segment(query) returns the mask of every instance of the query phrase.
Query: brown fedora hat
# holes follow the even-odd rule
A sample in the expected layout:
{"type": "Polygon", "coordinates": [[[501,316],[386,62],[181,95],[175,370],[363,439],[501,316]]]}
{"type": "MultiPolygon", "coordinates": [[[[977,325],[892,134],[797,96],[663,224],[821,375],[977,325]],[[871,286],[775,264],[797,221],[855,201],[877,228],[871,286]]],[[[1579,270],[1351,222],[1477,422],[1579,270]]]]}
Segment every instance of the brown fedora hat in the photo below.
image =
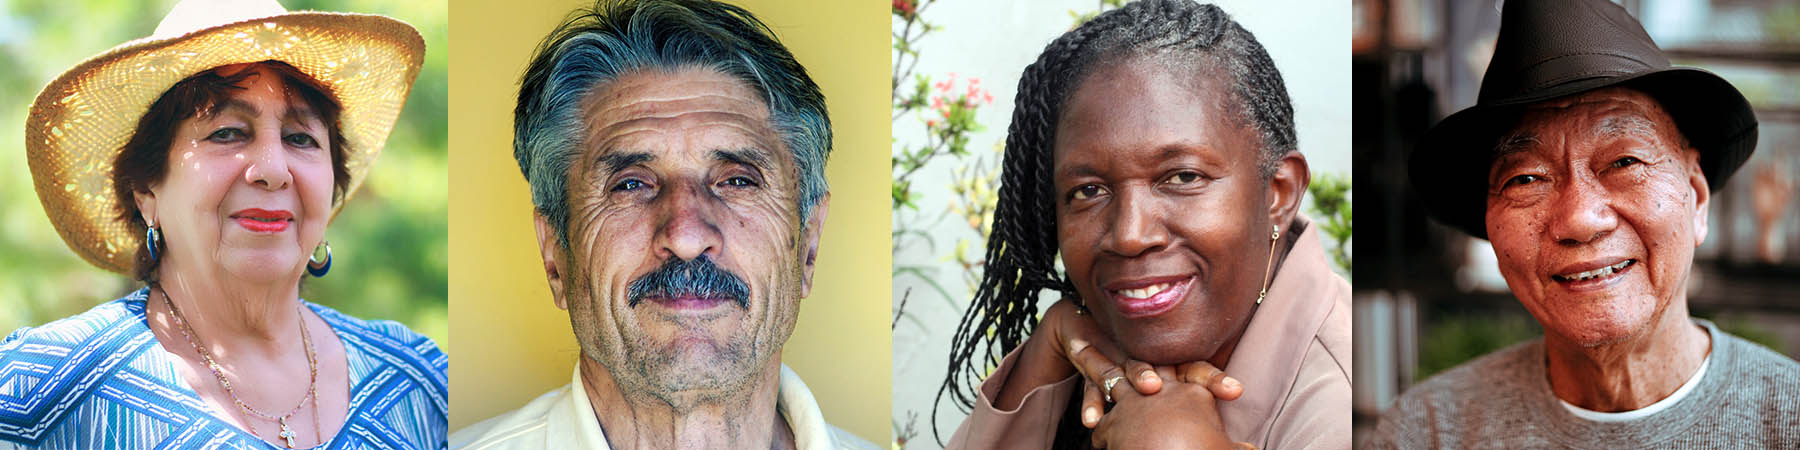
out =
{"type": "Polygon", "coordinates": [[[1505,0],[1500,31],[1491,61],[1482,81],[1477,104],[1445,118],[1427,132],[1410,157],[1409,172],[1414,189],[1434,219],[1486,240],[1485,218],[1487,179],[1496,138],[1516,125],[1523,106],[1612,86],[1623,86],[1643,92],[1660,102],[1691,146],[1699,151],[1702,171],[1715,192],[1743,163],[1755,148],[1758,125],[1750,105],[1740,92],[1721,77],[1701,69],[1673,66],[1636,20],[1621,7],[1605,0],[1505,0]]]}

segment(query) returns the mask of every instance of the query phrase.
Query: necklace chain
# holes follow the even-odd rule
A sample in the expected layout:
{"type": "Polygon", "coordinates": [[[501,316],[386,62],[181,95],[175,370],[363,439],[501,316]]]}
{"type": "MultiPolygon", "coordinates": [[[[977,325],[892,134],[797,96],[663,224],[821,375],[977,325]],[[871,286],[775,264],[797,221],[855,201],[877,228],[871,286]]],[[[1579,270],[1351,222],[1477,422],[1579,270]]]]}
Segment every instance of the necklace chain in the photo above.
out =
{"type": "MultiPolygon", "coordinates": [[[[322,441],[318,429],[316,388],[318,372],[316,350],[308,329],[304,315],[300,310],[303,306],[296,305],[296,313],[300,320],[301,337],[306,347],[306,355],[310,374],[306,395],[292,408],[284,414],[276,415],[259,410],[242,401],[209,349],[199,344],[190,325],[180,310],[175,305],[166,290],[162,290],[164,303],[170,308],[173,317],[184,338],[202,359],[218,383],[242,412],[267,420],[278,423],[282,429],[278,437],[284,440],[287,448],[294,448],[293,433],[287,423],[288,419],[307,405],[309,401],[314,405],[315,439],[322,441]]],[[[254,424],[246,423],[251,426],[251,434],[257,434],[254,424]]]]}

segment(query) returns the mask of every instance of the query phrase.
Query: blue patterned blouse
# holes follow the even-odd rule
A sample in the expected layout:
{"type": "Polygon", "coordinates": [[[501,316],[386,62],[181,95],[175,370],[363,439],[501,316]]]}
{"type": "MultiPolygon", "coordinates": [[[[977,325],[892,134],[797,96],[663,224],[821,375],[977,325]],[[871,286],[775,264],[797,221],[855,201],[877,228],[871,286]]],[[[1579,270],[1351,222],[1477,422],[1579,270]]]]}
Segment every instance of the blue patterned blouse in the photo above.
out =
{"type": "MultiPolygon", "coordinates": [[[[144,309],[149,290],[142,289],[126,297],[97,306],[87,312],[39,327],[16,330],[0,344],[0,448],[91,449],[107,448],[142,449],[267,449],[275,447],[209,413],[211,409],[177,372],[175,357],[158,344],[147,324],[144,309]]],[[[335,331],[345,347],[351,384],[349,415],[341,430],[317,449],[438,449],[447,447],[447,357],[431,340],[390,321],[363,321],[316,304],[305,303],[335,331]]]]}

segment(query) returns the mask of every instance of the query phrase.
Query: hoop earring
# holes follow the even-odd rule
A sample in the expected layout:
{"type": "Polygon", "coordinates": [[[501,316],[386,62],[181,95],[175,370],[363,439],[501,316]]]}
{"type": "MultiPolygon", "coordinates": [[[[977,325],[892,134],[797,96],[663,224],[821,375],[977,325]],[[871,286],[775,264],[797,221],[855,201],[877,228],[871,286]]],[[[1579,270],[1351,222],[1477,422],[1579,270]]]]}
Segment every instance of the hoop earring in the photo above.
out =
{"type": "Polygon", "coordinates": [[[158,262],[159,257],[157,249],[162,238],[161,234],[153,223],[148,224],[145,239],[145,245],[151,264],[158,262]]]}
{"type": "Polygon", "coordinates": [[[332,261],[331,248],[328,241],[322,241],[309,258],[306,269],[307,273],[317,278],[322,278],[329,272],[332,261]],[[323,248],[325,252],[325,257],[322,262],[316,259],[319,248],[323,248]]]}
{"type": "Polygon", "coordinates": [[[1269,287],[1272,282],[1272,270],[1273,258],[1277,243],[1280,235],[1279,226],[1272,226],[1271,243],[1268,261],[1265,271],[1265,283],[1256,301],[1256,305],[1260,305],[1266,297],[1269,287]]]}

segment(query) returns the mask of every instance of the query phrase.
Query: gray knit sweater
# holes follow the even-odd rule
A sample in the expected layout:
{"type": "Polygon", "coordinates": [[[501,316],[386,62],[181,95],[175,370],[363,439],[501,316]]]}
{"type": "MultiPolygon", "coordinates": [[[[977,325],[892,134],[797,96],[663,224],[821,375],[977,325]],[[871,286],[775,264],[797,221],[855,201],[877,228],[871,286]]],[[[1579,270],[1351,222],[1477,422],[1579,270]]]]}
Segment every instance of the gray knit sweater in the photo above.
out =
{"type": "Polygon", "coordinates": [[[1709,331],[1713,342],[1710,366],[1692,392],[1670,408],[1650,416],[1626,422],[1602,423],[1580,419],[1562,406],[1549,387],[1541,338],[1500,350],[1437,375],[1405,392],[1387,411],[1365,445],[1372,448],[1584,448],[1605,449],[1628,448],[1800,448],[1800,364],[1768,349],[1718,330],[1711,322],[1694,320],[1709,331]]]}

